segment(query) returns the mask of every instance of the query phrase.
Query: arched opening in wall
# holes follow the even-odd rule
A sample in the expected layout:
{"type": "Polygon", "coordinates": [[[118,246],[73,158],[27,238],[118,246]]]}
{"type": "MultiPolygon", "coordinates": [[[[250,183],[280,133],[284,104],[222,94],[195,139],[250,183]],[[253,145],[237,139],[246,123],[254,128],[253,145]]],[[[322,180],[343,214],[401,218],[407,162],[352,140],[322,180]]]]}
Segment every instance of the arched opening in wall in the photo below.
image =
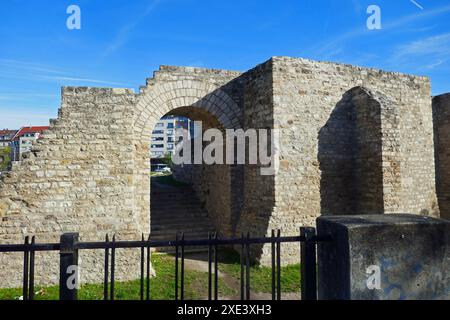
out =
{"type": "Polygon", "coordinates": [[[332,112],[326,124],[321,129],[319,133],[318,159],[320,163],[321,177],[320,189],[321,193],[321,214],[328,215],[377,214],[384,213],[385,206],[383,172],[383,142],[382,119],[382,105],[379,99],[366,89],[361,87],[357,87],[345,93],[332,112]]]}
{"type": "Polygon", "coordinates": [[[204,239],[208,237],[208,233],[217,232],[222,236],[232,236],[236,223],[234,213],[235,198],[240,196],[233,187],[235,167],[224,163],[214,164],[206,164],[203,158],[198,161],[208,143],[203,141],[204,132],[211,129],[224,133],[225,127],[213,114],[201,108],[190,106],[176,108],[167,113],[157,122],[152,131],[150,148],[151,160],[150,234],[153,240],[173,240],[178,232],[183,232],[186,239],[204,239]],[[180,157],[191,161],[179,163],[180,157]],[[185,156],[184,152],[190,152],[190,156],[185,156]]]}

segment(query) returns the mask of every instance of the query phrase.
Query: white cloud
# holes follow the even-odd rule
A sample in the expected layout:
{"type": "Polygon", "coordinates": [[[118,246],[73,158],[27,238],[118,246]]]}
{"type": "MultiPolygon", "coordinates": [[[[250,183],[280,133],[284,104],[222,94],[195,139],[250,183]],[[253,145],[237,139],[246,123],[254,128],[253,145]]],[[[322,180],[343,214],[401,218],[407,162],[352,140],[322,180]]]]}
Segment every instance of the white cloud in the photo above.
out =
{"type": "Polygon", "coordinates": [[[450,33],[445,33],[447,34],[442,34],[433,36],[426,38],[414,41],[410,43],[399,46],[396,51],[396,57],[399,58],[405,56],[442,56],[442,57],[450,55],[450,33]]]}
{"type": "Polygon", "coordinates": [[[429,10],[425,10],[419,13],[414,14],[402,17],[396,20],[385,23],[382,24],[382,30],[376,31],[369,31],[364,25],[344,33],[339,36],[324,43],[313,49],[314,55],[319,57],[322,59],[329,59],[344,51],[343,48],[345,44],[351,40],[364,36],[366,36],[374,32],[384,32],[409,25],[413,22],[423,19],[428,19],[445,13],[450,12],[450,5],[449,5],[429,10]]]}
{"type": "Polygon", "coordinates": [[[407,67],[412,70],[415,70],[420,72],[424,72],[432,70],[438,67],[443,67],[450,59],[450,33],[442,34],[428,37],[397,46],[394,53],[388,60],[390,65],[397,67],[407,67]]]}
{"type": "Polygon", "coordinates": [[[412,3],[422,10],[425,8],[421,5],[421,4],[414,0],[410,0],[412,3]]]}
{"type": "Polygon", "coordinates": [[[6,109],[0,108],[0,128],[18,129],[23,126],[27,126],[31,125],[34,126],[45,125],[49,125],[49,120],[56,117],[56,111],[54,114],[49,112],[31,112],[28,110],[22,112],[10,111],[15,108],[10,108],[6,109]]]}
{"type": "Polygon", "coordinates": [[[2,66],[6,68],[17,70],[24,70],[34,72],[44,73],[57,74],[63,74],[63,72],[53,67],[41,64],[36,63],[17,60],[11,59],[0,59],[0,66],[2,66]]]}
{"type": "Polygon", "coordinates": [[[20,93],[0,93],[0,100],[9,100],[13,101],[22,100],[29,100],[37,98],[47,98],[52,99],[57,98],[60,96],[57,94],[45,94],[36,92],[32,93],[28,92],[22,92],[20,93]]]}
{"type": "Polygon", "coordinates": [[[429,64],[424,66],[425,69],[433,69],[444,64],[447,61],[445,60],[438,60],[437,62],[429,64]]]}
{"type": "Polygon", "coordinates": [[[2,66],[2,71],[0,74],[0,78],[42,81],[56,82],[60,85],[67,85],[69,82],[86,83],[130,87],[133,85],[102,79],[98,79],[90,77],[84,77],[61,70],[54,67],[31,62],[8,59],[0,59],[0,66],[2,66]]]}
{"type": "Polygon", "coordinates": [[[105,80],[94,79],[86,78],[73,77],[63,76],[43,76],[42,78],[44,79],[60,81],[81,82],[91,83],[98,84],[117,85],[118,86],[126,86],[126,84],[118,82],[114,82],[105,80]]]}
{"type": "Polygon", "coordinates": [[[124,45],[128,40],[132,31],[134,30],[141,21],[143,19],[147,16],[160,4],[161,0],[151,0],[144,11],[130,22],[122,27],[117,34],[114,40],[109,44],[104,53],[104,57],[114,52],[124,45]]]}

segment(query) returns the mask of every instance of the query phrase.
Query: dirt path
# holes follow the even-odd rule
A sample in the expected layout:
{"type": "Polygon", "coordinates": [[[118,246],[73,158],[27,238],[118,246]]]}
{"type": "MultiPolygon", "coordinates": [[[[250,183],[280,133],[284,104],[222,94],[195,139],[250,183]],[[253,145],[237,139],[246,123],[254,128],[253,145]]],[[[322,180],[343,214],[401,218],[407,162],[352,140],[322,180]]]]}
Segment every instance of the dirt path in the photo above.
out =
{"type": "MultiPolygon", "coordinates": [[[[207,254],[205,253],[186,254],[185,264],[185,268],[188,270],[204,272],[208,272],[208,267],[207,254]]],[[[218,275],[225,283],[228,286],[238,293],[234,296],[219,297],[222,300],[241,300],[240,291],[241,289],[239,280],[219,270],[218,275]]],[[[250,295],[251,300],[271,300],[272,298],[271,293],[260,293],[252,291],[251,290],[250,295]]],[[[300,300],[300,293],[293,293],[282,293],[281,296],[282,300],[300,300]]]]}

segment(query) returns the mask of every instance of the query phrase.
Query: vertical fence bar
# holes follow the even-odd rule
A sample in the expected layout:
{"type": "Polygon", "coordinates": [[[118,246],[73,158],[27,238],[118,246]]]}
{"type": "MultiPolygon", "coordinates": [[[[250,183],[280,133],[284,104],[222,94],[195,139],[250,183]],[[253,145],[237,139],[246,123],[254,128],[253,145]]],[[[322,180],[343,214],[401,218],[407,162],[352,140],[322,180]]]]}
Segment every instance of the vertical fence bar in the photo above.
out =
{"type": "Polygon", "coordinates": [[[34,300],[34,258],[35,256],[34,245],[36,241],[36,239],[34,235],[32,238],[31,236],[30,253],[30,274],[29,279],[30,283],[28,285],[28,299],[30,300],[34,300]]]}
{"type": "MultiPolygon", "coordinates": [[[[61,236],[60,249],[60,300],[76,300],[78,292],[78,233],[68,233],[61,236]]],[[[302,300],[317,300],[317,274],[316,229],[311,227],[300,227],[301,296],[302,300]]],[[[279,228],[276,233],[272,230],[270,239],[256,239],[258,243],[271,243],[271,276],[272,300],[281,300],[281,243],[286,240],[281,238],[281,232],[279,228]]],[[[34,278],[36,243],[35,237],[26,236],[24,241],[23,274],[23,285],[22,292],[24,300],[34,300],[34,278]]],[[[241,276],[240,283],[241,299],[251,300],[251,253],[250,246],[252,242],[249,231],[246,236],[242,232],[240,242],[241,246],[240,250],[241,254],[240,260],[241,276]]],[[[116,236],[114,235],[111,243],[107,233],[104,248],[105,252],[104,261],[104,299],[114,300],[115,296],[115,264],[116,236]],[[109,267],[109,249],[111,249],[110,285],[108,287],[109,267]]],[[[133,246],[133,248],[140,248],[140,300],[150,300],[151,252],[150,235],[147,244],[142,233],[140,245],[133,246]],[[147,248],[147,257],[144,253],[147,248]],[[145,269],[147,277],[145,280],[145,269]]],[[[181,242],[177,232],[175,246],[176,251],[175,258],[175,299],[178,300],[180,294],[181,300],[184,300],[185,288],[185,253],[186,245],[185,234],[181,232],[181,242]],[[179,285],[179,248],[181,244],[181,289],[179,285]]],[[[218,253],[219,244],[217,231],[212,240],[212,234],[208,232],[208,299],[212,300],[212,263],[214,263],[214,300],[218,300],[218,253]],[[212,254],[214,254],[214,262],[212,262],[212,254]]],[[[234,239],[232,243],[240,243],[234,239]]]]}
{"type": "Polygon", "coordinates": [[[109,273],[109,238],[108,234],[106,234],[105,241],[105,246],[104,265],[104,300],[108,300],[108,293],[109,273]]]}
{"type": "Polygon", "coordinates": [[[31,241],[30,252],[30,266],[29,285],[29,294],[28,296],[29,300],[33,300],[34,298],[34,284],[35,256],[34,243],[35,245],[35,236],[33,236],[31,241]]]}
{"type": "Polygon", "coordinates": [[[185,258],[184,256],[185,252],[184,236],[184,232],[182,233],[181,254],[181,290],[180,297],[182,302],[184,299],[184,280],[185,274],[184,276],[185,260],[184,262],[185,258]]]}
{"type": "Polygon", "coordinates": [[[178,232],[176,235],[175,256],[175,300],[178,300],[178,272],[179,274],[178,267],[178,263],[179,249],[178,242],[179,238],[178,237],[178,232]]]}
{"type": "Polygon", "coordinates": [[[144,238],[144,234],[142,234],[141,239],[142,244],[141,245],[140,264],[140,299],[141,301],[144,300],[144,276],[145,278],[144,271],[145,267],[144,263],[145,259],[145,255],[144,238]]]}
{"type": "Polygon", "coordinates": [[[240,265],[241,269],[240,286],[241,296],[241,300],[244,300],[245,298],[245,266],[244,268],[245,262],[245,237],[243,232],[241,235],[241,244],[240,265]]]}
{"type": "Polygon", "coordinates": [[[277,234],[277,244],[276,248],[277,262],[277,300],[281,300],[281,238],[281,233],[280,229],[278,229],[277,234]]]}
{"type": "Polygon", "coordinates": [[[305,237],[305,241],[301,243],[301,292],[302,300],[317,300],[317,292],[316,257],[316,245],[314,239],[316,233],[315,228],[309,227],[302,227],[300,230],[300,235],[305,237]]]}
{"type": "Polygon", "coordinates": [[[78,251],[77,247],[78,237],[78,233],[65,233],[60,238],[60,285],[59,292],[60,300],[77,300],[78,296],[78,251]],[[75,275],[75,279],[73,278],[75,275]]]}
{"type": "Polygon", "coordinates": [[[218,300],[218,249],[217,238],[218,240],[217,232],[215,232],[214,237],[214,242],[215,240],[214,247],[214,300],[218,300]]]}
{"type": "Polygon", "coordinates": [[[271,275],[272,295],[272,300],[276,300],[276,284],[275,280],[276,268],[275,260],[276,260],[275,254],[276,254],[275,248],[276,250],[275,235],[275,230],[272,229],[271,234],[271,268],[271,275]]]}
{"type": "Polygon", "coordinates": [[[114,233],[111,246],[111,270],[110,289],[110,299],[112,302],[115,298],[115,256],[116,246],[115,248],[116,237],[114,233]]]}
{"type": "Polygon", "coordinates": [[[150,236],[149,234],[148,241],[147,250],[147,254],[146,277],[147,275],[146,282],[146,300],[149,301],[150,299],[150,290],[151,264],[151,253],[150,240],[150,236]]]}
{"type": "Polygon", "coordinates": [[[246,244],[246,288],[246,300],[250,300],[251,296],[250,298],[250,233],[247,233],[246,244]]]}
{"type": "Polygon", "coordinates": [[[212,245],[211,240],[212,242],[212,237],[210,232],[208,232],[208,300],[211,301],[212,299],[212,245]]]}
{"type": "Polygon", "coordinates": [[[29,236],[26,236],[24,242],[25,246],[24,255],[24,260],[23,279],[23,284],[22,289],[23,293],[23,300],[28,300],[28,288],[29,278],[28,280],[29,274],[29,236]]]}

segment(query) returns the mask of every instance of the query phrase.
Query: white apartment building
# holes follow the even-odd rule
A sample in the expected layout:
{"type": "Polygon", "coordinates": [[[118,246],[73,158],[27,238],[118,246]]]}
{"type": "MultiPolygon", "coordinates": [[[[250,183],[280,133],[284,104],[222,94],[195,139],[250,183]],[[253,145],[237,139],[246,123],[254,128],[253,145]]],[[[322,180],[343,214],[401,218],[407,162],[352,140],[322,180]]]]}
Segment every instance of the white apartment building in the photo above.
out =
{"type": "Polygon", "coordinates": [[[24,127],[19,130],[12,139],[10,146],[11,146],[11,161],[19,161],[22,159],[22,155],[30,151],[34,141],[38,140],[42,135],[44,131],[50,128],[47,126],[40,126],[38,127],[24,127]]]}
{"type": "Polygon", "coordinates": [[[189,131],[189,137],[193,136],[194,132],[194,122],[186,117],[165,116],[156,124],[152,133],[151,144],[151,158],[162,158],[169,154],[174,154],[176,145],[182,141],[183,137],[176,129],[184,128],[189,131]]]}
{"type": "Polygon", "coordinates": [[[19,130],[15,130],[3,129],[5,130],[0,130],[0,148],[2,148],[10,146],[11,142],[11,141],[15,135],[18,131],[19,130]]]}

